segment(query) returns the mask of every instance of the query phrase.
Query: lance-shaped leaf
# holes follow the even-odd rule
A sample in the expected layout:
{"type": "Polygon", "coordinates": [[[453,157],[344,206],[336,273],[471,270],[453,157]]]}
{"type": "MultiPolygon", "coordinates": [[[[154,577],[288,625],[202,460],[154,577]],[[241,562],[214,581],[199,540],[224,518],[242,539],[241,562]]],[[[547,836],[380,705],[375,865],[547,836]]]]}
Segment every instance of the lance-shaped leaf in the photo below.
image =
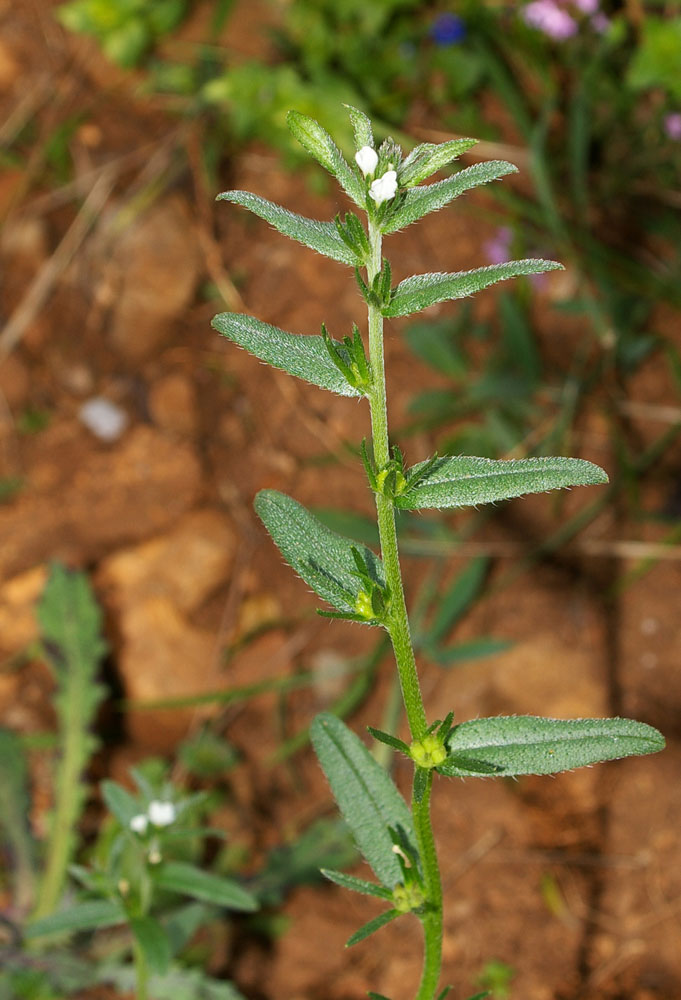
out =
{"type": "Polygon", "coordinates": [[[559,720],[528,716],[512,716],[473,720],[456,726],[448,741],[449,757],[436,769],[446,776],[507,776],[551,774],[599,762],[660,751],[666,744],[658,730],[646,724],[624,718],[559,720]]]}
{"type": "Polygon", "coordinates": [[[126,914],[122,905],[118,902],[107,900],[93,900],[75,904],[41,919],[32,921],[24,930],[25,937],[30,940],[45,935],[71,933],[111,926],[122,923],[126,920],[126,914]]]}
{"type": "Polygon", "coordinates": [[[535,274],[558,269],[562,269],[562,265],[556,262],[538,259],[526,259],[485,266],[470,271],[453,273],[432,273],[412,276],[402,281],[394,291],[389,303],[383,307],[382,312],[387,317],[405,316],[422,310],[439,302],[466,297],[498,282],[519,276],[535,274]]]}
{"type": "MultiPolygon", "coordinates": [[[[364,393],[351,385],[332,360],[322,336],[292,334],[245,314],[235,313],[222,313],[214,317],[212,325],[218,332],[268,364],[320,387],[345,396],[361,397],[364,393]]],[[[352,360],[343,344],[333,340],[332,344],[350,367],[352,360]]]]}
{"type": "Polygon", "coordinates": [[[355,143],[357,150],[367,146],[373,148],[375,144],[371,120],[364,112],[350,105],[346,104],[344,105],[348,112],[353,129],[355,143]]]}
{"type": "Polygon", "coordinates": [[[400,186],[404,188],[413,187],[456,159],[477,143],[478,139],[462,138],[438,144],[426,143],[416,146],[401,165],[398,174],[400,186]]]}
{"type": "Polygon", "coordinates": [[[350,937],[346,943],[346,947],[351,947],[365,939],[387,924],[402,914],[396,909],[391,909],[381,914],[369,921],[361,927],[350,937]]]}
{"type": "Polygon", "coordinates": [[[207,902],[223,906],[232,910],[251,912],[259,908],[257,899],[233,880],[223,878],[184,862],[167,862],[155,867],[152,872],[153,883],[158,887],[207,902]]]}
{"type": "Polygon", "coordinates": [[[428,465],[422,462],[408,471],[408,476],[414,477],[416,483],[395,499],[395,505],[404,509],[442,508],[468,506],[514,498],[526,494],[573,486],[604,484],[608,482],[607,474],[598,466],[585,460],[559,457],[547,457],[512,460],[498,460],[466,456],[452,456],[434,459],[423,477],[417,478],[420,467],[428,465]]]}
{"type": "Polygon", "coordinates": [[[392,900],[392,892],[385,887],[345,873],[328,869],[321,869],[321,874],[331,881],[342,887],[359,893],[389,900],[392,900]]]}
{"type": "Polygon", "coordinates": [[[385,769],[380,766],[357,736],[339,719],[329,714],[321,714],[314,719],[310,731],[313,746],[340,810],[354,836],[358,847],[382,884],[391,890],[402,881],[403,876],[389,828],[400,831],[412,847],[416,842],[411,815],[403,798],[385,769]]]}
{"type": "Polygon", "coordinates": [[[326,130],[313,119],[296,111],[290,111],[287,116],[287,122],[291,132],[306,150],[326,169],[334,176],[352,200],[362,207],[366,206],[366,193],[362,184],[326,130]]]}
{"type": "Polygon", "coordinates": [[[335,224],[311,219],[292,212],[268,200],[246,191],[235,190],[220,193],[215,200],[225,200],[244,207],[272,225],[278,231],[325,256],[354,267],[362,262],[353,252],[339,234],[335,224]]]}
{"type": "Polygon", "coordinates": [[[394,211],[388,213],[381,227],[382,232],[388,234],[404,228],[428,214],[444,207],[465,192],[474,188],[496,180],[506,175],[517,172],[517,167],[505,161],[487,161],[467,168],[439,182],[429,185],[411,188],[405,192],[403,198],[395,206],[394,211]]]}
{"type": "Polygon", "coordinates": [[[356,611],[356,602],[363,590],[353,549],[363,558],[370,578],[381,587],[385,586],[384,570],[380,559],[367,547],[335,533],[324,525],[304,507],[292,498],[273,490],[263,490],[256,496],[255,509],[287,562],[317,594],[341,612],[351,614],[356,611]]]}

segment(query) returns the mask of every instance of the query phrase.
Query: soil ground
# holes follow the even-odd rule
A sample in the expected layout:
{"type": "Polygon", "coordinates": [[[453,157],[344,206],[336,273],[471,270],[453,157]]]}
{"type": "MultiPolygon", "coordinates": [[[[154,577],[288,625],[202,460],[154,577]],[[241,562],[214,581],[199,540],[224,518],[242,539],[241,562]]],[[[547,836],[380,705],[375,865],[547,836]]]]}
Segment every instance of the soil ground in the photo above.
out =
{"type": "MultiPolygon", "coordinates": [[[[372,502],[351,447],[367,433],[366,410],[266,368],[210,331],[216,288],[236,307],[293,332],[316,333],[322,320],[340,336],[362,312],[353,282],[342,266],[309,253],[230,205],[215,206],[197,163],[198,129],[137,92],[137,79],[105,65],[94,44],[64,35],[44,0],[25,5],[1,4],[0,93],[5,120],[36,132],[28,165],[0,170],[0,210],[3,216],[1,309],[15,342],[0,364],[0,455],[3,476],[20,478],[23,488],[0,508],[0,646],[8,661],[36,635],[33,608],[52,558],[88,569],[105,611],[111,647],[107,679],[128,698],[145,700],[242,685],[312,667],[320,682],[288,700],[285,718],[273,694],[255,698],[220,718],[241,759],[220,821],[256,865],[266,852],[332,809],[322,776],[309,751],[275,767],[270,759],[286,734],[294,733],[339,692],[323,665],[370,649],[371,630],[315,619],[313,598],[282,564],[252,512],[252,497],[260,487],[279,488],[309,506],[336,506],[371,515],[372,502]],[[84,401],[103,395],[125,411],[127,428],[110,444],[96,438],[78,417],[84,401]],[[76,177],[46,181],[43,150],[55,127],[77,118],[69,145],[76,177]],[[222,650],[240,638],[250,637],[224,668],[222,650]]],[[[486,962],[497,958],[516,969],[510,996],[530,1000],[672,1000],[681,997],[681,807],[679,562],[676,549],[624,588],[615,586],[634,565],[624,541],[660,542],[666,527],[632,519],[624,506],[608,505],[573,544],[523,571],[517,555],[594,497],[576,490],[564,499],[534,498],[509,505],[477,532],[474,540],[494,557],[490,589],[461,624],[456,639],[492,633],[513,642],[503,655],[448,670],[423,663],[428,716],[533,713],[560,716],[626,714],[658,726],[669,739],[664,754],[540,780],[438,782],[433,809],[447,899],[444,979],[459,998],[470,995],[486,962]]],[[[401,919],[349,953],[342,943],[374,910],[330,885],[296,888],[283,905],[287,928],[271,941],[238,934],[221,963],[246,996],[258,1000],[359,1000],[370,987],[396,999],[414,994],[422,944],[416,923],[401,919]]],[[[484,262],[483,245],[493,232],[474,197],[462,212],[448,210],[393,240],[398,278],[423,270],[459,270],[484,262]]],[[[206,716],[198,711],[110,711],[95,775],[124,779],[128,765],[153,752],[171,756],[177,742],[206,716]]],[[[246,188],[313,217],[331,218],[340,206],[332,195],[312,194],[304,176],[286,173],[267,149],[249,148],[230,158],[220,177],[221,188],[246,188]]],[[[0,714],[4,723],[26,733],[50,726],[50,678],[44,666],[33,663],[0,672],[0,714]]],[[[678,418],[678,400],[660,357],[645,364],[630,387],[637,439],[648,442],[678,418]]],[[[414,361],[395,322],[387,339],[391,421],[399,429],[413,393],[448,383],[414,361]]],[[[546,358],[569,357],[582,331],[550,306],[565,288],[550,284],[536,295],[537,328],[546,358]]],[[[572,451],[612,469],[616,458],[597,399],[575,428],[572,451]]],[[[681,457],[676,449],[654,466],[639,487],[643,509],[661,510],[672,492],[681,457]]],[[[351,720],[358,731],[383,717],[393,667],[386,657],[372,691],[351,720]]],[[[36,764],[34,822],[39,831],[51,793],[49,775],[36,764]]],[[[259,8],[243,3],[231,30],[246,48],[259,8]]],[[[434,443],[425,433],[408,439],[409,461],[426,458],[434,443]]],[[[423,561],[406,559],[409,593],[423,574],[423,561]]],[[[655,327],[678,337],[678,318],[659,313],[655,327]]],[[[480,316],[493,314],[495,295],[486,292],[477,305],[480,316]]]]}

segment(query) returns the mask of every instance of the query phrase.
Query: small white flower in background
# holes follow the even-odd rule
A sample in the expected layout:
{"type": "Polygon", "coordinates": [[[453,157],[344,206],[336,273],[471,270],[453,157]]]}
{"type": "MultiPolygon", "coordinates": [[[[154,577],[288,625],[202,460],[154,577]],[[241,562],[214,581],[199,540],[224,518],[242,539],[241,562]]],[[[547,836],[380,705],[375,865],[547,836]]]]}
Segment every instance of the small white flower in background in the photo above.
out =
{"type": "Polygon", "coordinates": [[[360,169],[365,177],[374,173],[378,163],[378,156],[375,150],[369,146],[363,146],[355,155],[355,159],[360,169]]]}
{"type": "Polygon", "coordinates": [[[104,397],[93,397],[84,403],[79,410],[79,418],[91,433],[101,440],[108,442],[112,442],[118,439],[125,429],[128,423],[128,415],[123,409],[104,397]]]}
{"type": "Polygon", "coordinates": [[[148,854],[148,860],[150,864],[155,865],[160,864],[162,860],[162,856],[160,852],[157,847],[152,847],[148,854]]]}
{"type": "Polygon", "coordinates": [[[397,192],[397,174],[395,170],[388,170],[383,176],[373,181],[369,190],[369,194],[374,201],[379,205],[388,200],[392,199],[397,192]]]}
{"type": "Polygon", "coordinates": [[[129,822],[130,829],[134,832],[141,835],[145,834],[148,828],[149,818],[146,814],[138,814],[133,816],[129,822]]]}
{"type": "Polygon", "coordinates": [[[177,813],[175,806],[172,803],[154,800],[149,804],[147,813],[149,821],[156,827],[164,827],[170,825],[175,821],[177,813]]]}

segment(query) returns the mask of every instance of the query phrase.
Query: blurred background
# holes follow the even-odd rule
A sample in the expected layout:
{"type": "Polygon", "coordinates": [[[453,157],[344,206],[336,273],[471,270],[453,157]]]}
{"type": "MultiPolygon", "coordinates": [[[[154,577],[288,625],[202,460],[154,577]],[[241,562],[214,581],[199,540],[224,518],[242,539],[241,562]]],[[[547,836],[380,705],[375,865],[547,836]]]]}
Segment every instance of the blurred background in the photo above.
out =
{"type": "MultiPolygon", "coordinates": [[[[214,196],[227,188],[248,189],[306,215],[327,220],[346,207],[340,194],[288,135],[284,115],[292,108],[319,119],[350,158],[353,137],[343,102],[360,108],[404,147],[469,135],[481,140],[460,162],[509,159],[521,172],[463,198],[386,243],[396,277],[540,255],[561,260],[566,269],[388,324],[387,347],[391,428],[411,464],[437,451],[500,457],[563,454],[594,460],[608,471],[611,484],[454,513],[405,515],[399,523],[406,579],[429,716],[528,713],[556,716],[625,715],[659,726],[670,743],[664,754],[547,779],[441,785],[434,805],[446,897],[445,979],[461,998],[484,988],[500,1000],[648,1000],[681,998],[680,716],[681,446],[681,5],[678,0],[535,0],[527,2],[368,0],[0,0],[0,739],[1,899],[9,932],[0,939],[0,996],[38,998],[124,996],[129,946],[105,932],[68,941],[37,962],[23,951],[17,934],[35,901],[55,808],[66,789],[56,780],[69,731],[91,734],[76,773],[70,860],[95,863],[108,823],[97,786],[107,777],[128,785],[131,765],[174,794],[206,793],[200,820],[227,837],[209,841],[197,861],[245,880],[264,905],[259,914],[232,919],[208,910],[176,950],[173,983],[162,996],[266,1000],[358,1000],[370,987],[399,998],[418,982],[421,943],[410,921],[400,921],[348,954],[341,945],[372,908],[318,882],[316,869],[357,863],[306,743],[309,720],[321,709],[404,734],[389,654],[372,630],[317,619],[313,597],[285,567],[252,512],[253,495],[264,486],[289,492],[342,533],[376,545],[372,503],[357,455],[369,421],[365,410],[264,367],[210,330],[216,311],[244,311],[293,332],[345,335],[364,315],[352,276],[214,196]],[[50,654],[51,616],[66,620],[43,596],[57,561],[82,583],[106,645],[87,672],[50,654]],[[77,706],[72,693],[85,690],[93,704],[77,706]]],[[[396,780],[408,781],[408,768],[395,761],[396,780]]]]}

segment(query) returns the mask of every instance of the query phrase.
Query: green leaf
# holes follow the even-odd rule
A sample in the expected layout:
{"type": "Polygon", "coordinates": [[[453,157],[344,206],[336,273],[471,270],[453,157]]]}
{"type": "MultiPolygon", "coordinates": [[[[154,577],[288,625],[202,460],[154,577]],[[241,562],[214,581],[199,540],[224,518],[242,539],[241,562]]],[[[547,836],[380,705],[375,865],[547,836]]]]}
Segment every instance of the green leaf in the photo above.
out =
{"type": "Polygon", "coordinates": [[[508,649],[514,644],[508,640],[500,639],[490,636],[481,636],[446,647],[428,647],[427,653],[430,659],[439,665],[446,668],[459,663],[496,655],[508,649]]]}
{"type": "Polygon", "coordinates": [[[368,146],[373,148],[375,144],[371,120],[364,112],[345,103],[345,106],[348,111],[351,123],[353,127],[355,144],[357,150],[362,148],[368,146]]]}
{"type": "Polygon", "coordinates": [[[110,780],[106,780],[101,783],[100,787],[103,800],[109,810],[115,817],[123,828],[129,828],[130,820],[140,812],[140,805],[136,798],[120,785],[110,780]]]}
{"type": "Polygon", "coordinates": [[[369,921],[361,927],[350,937],[346,943],[346,947],[350,947],[360,942],[377,931],[400,915],[400,911],[396,909],[391,909],[381,914],[369,921]]]}
{"type": "Polygon", "coordinates": [[[254,896],[234,881],[217,876],[184,862],[166,862],[153,869],[152,874],[154,884],[158,887],[200,900],[220,905],[232,910],[251,912],[258,909],[258,903],[254,896]]]}
{"type": "MultiPolygon", "coordinates": [[[[403,494],[395,498],[395,505],[404,509],[443,508],[468,506],[514,498],[526,494],[573,486],[603,484],[608,482],[607,474],[599,467],[585,460],[559,457],[534,458],[513,460],[497,460],[466,456],[450,456],[436,459],[425,476],[403,494]]],[[[421,463],[408,471],[411,476],[427,463],[421,463]]]]}
{"type": "Polygon", "coordinates": [[[171,958],[170,942],[162,926],[152,917],[148,916],[132,917],[129,922],[132,933],[137,944],[143,955],[150,972],[159,975],[163,975],[167,972],[171,958]]]}
{"type": "Polygon", "coordinates": [[[382,232],[386,234],[395,232],[417,221],[426,215],[439,210],[467,191],[517,171],[517,167],[504,161],[488,161],[467,168],[442,181],[429,185],[409,189],[395,206],[394,210],[388,214],[381,226],[382,232]]]}
{"type": "Polygon", "coordinates": [[[268,222],[278,231],[325,256],[354,267],[362,262],[351,250],[340,236],[334,223],[313,220],[292,212],[272,202],[246,191],[235,190],[220,193],[215,200],[225,200],[242,206],[268,222]]]}
{"type": "Polygon", "coordinates": [[[551,774],[608,760],[660,751],[666,746],[663,736],[654,728],[646,724],[622,718],[559,720],[528,716],[511,716],[473,720],[456,726],[448,742],[449,758],[436,769],[447,776],[489,775],[490,769],[499,776],[514,776],[530,774],[551,774]]]}
{"type": "Polygon", "coordinates": [[[66,871],[76,846],[76,827],[84,804],[87,787],[81,776],[97,744],[91,728],[105,689],[98,681],[99,663],[107,647],[101,636],[101,613],[95,600],[86,575],[54,564],[36,612],[44,648],[57,680],[57,693],[53,700],[58,716],[60,744],[64,749],[58,764],[55,782],[56,807],[51,828],[44,873],[39,890],[35,917],[44,917],[55,909],[64,883],[66,871]]]}
{"type": "MultiPolygon", "coordinates": [[[[363,392],[351,385],[331,359],[323,337],[290,333],[243,313],[219,313],[213,320],[211,326],[221,334],[270,365],[329,391],[344,396],[364,396],[363,392]]],[[[349,366],[353,361],[344,345],[334,339],[333,345],[349,366]]]]}
{"type": "Polygon", "coordinates": [[[369,726],[368,730],[373,737],[378,741],[401,753],[408,754],[410,749],[405,742],[393,735],[369,726]]]}
{"type": "Polygon", "coordinates": [[[400,829],[411,846],[416,843],[411,814],[403,798],[388,774],[376,761],[359,738],[340,719],[325,713],[314,718],[310,731],[313,746],[340,810],[352,832],[359,849],[382,884],[390,889],[402,881],[402,872],[396,855],[393,850],[393,841],[389,828],[400,829]]]}
{"type": "Polygon", "coordinates": [[[392,894],[390,890],[384,887],[360,878],[336,871],[327,869],[321,869],[321,872],[326,878],[344,888],[363,894],[377,897],[385,899],[392,899],[392,894]]]}
{"type": "Polygon", "coordinates": [[[352,549],[357,550],[365,561],[372,579],[381,586],[385,585],[383,566],[379,558],[368,548],[336,533],[327,528],[303,506],[288,496],[273,490],[263,490],[256,496],[255,509],[284,558],[309,586],[321,597],[341,612],[352,614],[355,610],[355,603],[362,590],[362,584],[357,575],[357,568],[352,549]]]}
{"type": "Polygon", "coordinates": [[[452,162],[473,146],[477,144],[478,140],[467,138],[461,138],[438,144],[426,143],[416,146],[402,164],[398,172],[399,183],[401,188],[411,188],[452,162]]]}
{"type": "Polygon", "coordinates": [[[402,281],[394,291],[391,300],[382,310],[384,316],[389,317],[405,316],[422,310],[439,302],[466,297],[498,282],[520,276],[540,273],[563,268],[558,262],[535,259],[527,259],[498,264],[494,264],[464,272],[450,273],[432,273],[412,276],[402,281]]]}
{"type": "Polygon", "coordinates": [[[108,900],[96,900],[71,905],[68,909],[54,913],[49,916],[36,920],[29,924],[25,930],[25,938],[30,939],[46,935],[70,933],[112,926],[126,921],[126,915],[122,906],[118,903],[108,900]]]}
{"type": "Polygon", "coordinates": [[[287,122],[290,130],[303,147],[327,170],[334,176],[352,200],[361,207],[366,207],[366,193],[363,186],[328,133],[314,119],[295,111],[288,111],[287,122]]]}
{"type": "MultiPolygon", "coordinates": [[[[246,314],[234,313],[221,313],[214,317],[211,324],[219,333],[245,349],[266,363],[324,389],[346,396],[361,397],[364,393],[350,384],[332,360],[321,336],[291,334],[246,314]]],[[[344,345],[334,340],[333,345],[350,366],[351,359],[344,345]]]]}
{"type": "Polygon", "coordinates": [[[33,867],[34,861],[33,845],[28,824],[30,808],[28,771],[26,757],[17,734],[0,726],[0,831],[8,863],[6,867],[11,876],[13,888],[13,904],[19,912],[28,910],[32,904],[34,877],[33,867]]]}

